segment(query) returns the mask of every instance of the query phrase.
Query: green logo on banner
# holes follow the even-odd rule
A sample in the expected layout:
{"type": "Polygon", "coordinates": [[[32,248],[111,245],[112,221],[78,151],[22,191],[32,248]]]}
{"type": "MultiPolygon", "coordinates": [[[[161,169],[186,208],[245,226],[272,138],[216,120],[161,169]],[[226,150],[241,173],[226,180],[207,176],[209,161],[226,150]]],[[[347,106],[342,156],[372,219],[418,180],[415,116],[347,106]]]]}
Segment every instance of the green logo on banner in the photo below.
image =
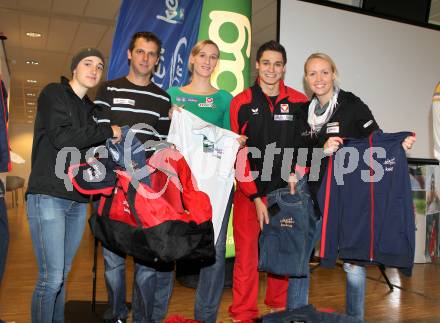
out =
{"type": "Polygon", "coordinates": [[[212,77],[212,82],[214,86],[227,91],[234,95],[239,93],[249,86],[250,82],[250,62],[251,40],[251,24],[250,20],[251,12],[251,0],[225,0],[219,1],[209,0],[205,0],[203,5],[202,14],[199,32],[199,40],[206,39],[210,39],[218,45],[221,51],[219,64],[215,72],[212,77]]]}

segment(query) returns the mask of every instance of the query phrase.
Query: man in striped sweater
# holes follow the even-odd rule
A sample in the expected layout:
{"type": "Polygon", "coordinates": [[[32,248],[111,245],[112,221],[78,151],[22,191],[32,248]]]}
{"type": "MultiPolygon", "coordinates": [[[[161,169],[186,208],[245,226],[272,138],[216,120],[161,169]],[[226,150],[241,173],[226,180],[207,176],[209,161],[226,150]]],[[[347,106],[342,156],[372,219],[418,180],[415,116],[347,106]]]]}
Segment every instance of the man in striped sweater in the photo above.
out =
{"type": "MultiPolygon", "coordinates": [[[[108,123],[122,126],[127,125],[131,127],[142,122],[143,127],[136,127],[136,137],[143,143],[147,142],[146,157],[150,156],[154,150],[152,143],[164,140],[169,130],[170,122],[168,115],[170,107],[170,99],[168,94],[151,81],[155,68],[159,62],[161,47],[161,42],[156,35],[150,32],[138,32],[133,35],[127,53],[130,64],[128,76],[103,83],[98,91],[95,102],[100,108],[97,117],[99,123],[108,123]]],[[[172,265],[145,264],[135,259],[135,266],[132,307],[133,322],[160,322],[165,318],[172,289],[172,265]]],[[[103,247],[103,253],[105,265],[105,278],[108,294],[109,307],[104,315],[105,322],[125,322],[128,315],[126,303],[125,268],[125,255],[117,254],[103,247]]]]}

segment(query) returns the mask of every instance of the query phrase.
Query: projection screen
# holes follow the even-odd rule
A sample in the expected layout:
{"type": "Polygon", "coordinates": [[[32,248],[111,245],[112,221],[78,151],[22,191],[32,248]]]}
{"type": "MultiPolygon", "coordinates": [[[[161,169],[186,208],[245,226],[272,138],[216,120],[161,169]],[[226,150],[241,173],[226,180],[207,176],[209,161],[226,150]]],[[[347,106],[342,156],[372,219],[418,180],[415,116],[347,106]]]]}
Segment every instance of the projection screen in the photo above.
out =
{"type": "Polygon", "coordinates": [[[434,88],[440,80],[440,31],[369,16],[349,11],[296,0],[280,0],[279,28],[280,42],[286,47],[288,60],[285,80],[287,84],[299,90],[306,91],[303,82],[303,65],[305,60],[311,53],[319,51],[329,54],[335,61],[340,73],[341,88],[355,93],[369,106],[382,129],[386,132],[394,132],[407,130],[416,132],[417,142],[409,156],[415,158],[433,158],[432,122],[431,103],[434,88]]]}

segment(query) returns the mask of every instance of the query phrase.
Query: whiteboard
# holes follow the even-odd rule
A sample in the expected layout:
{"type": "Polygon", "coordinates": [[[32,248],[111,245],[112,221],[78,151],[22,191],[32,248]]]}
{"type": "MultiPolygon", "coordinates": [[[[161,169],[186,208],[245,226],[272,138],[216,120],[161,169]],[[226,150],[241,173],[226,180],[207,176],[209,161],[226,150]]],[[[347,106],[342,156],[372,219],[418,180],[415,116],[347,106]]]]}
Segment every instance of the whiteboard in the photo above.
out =
{"type": "Polygon", "coordinates": [[[417,142],[408,156],[415,158],[433,158],[432,120],[431,107],[432,96],[436,85],[440,80],[440,31],[397,22],[321,5],[294,0],[281,0],[279,29],[280,43],[284,45],[287,51],[286,84],[304,92],[303,65],[306,59],[311,53],[319,51],[330,55],[334,60],[339,71],[341,88],[357,95],[368,105],[381,128],[386,132],[394,132],[407,130],[416,132],[417,142]]]}

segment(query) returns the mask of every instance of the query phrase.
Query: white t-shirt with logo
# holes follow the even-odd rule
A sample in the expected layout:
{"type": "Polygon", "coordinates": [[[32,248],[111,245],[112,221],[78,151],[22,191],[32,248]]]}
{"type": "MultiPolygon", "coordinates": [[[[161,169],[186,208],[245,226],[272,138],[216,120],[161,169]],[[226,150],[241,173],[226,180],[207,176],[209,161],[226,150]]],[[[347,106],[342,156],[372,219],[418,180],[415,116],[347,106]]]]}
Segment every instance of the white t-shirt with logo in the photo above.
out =
{"type": "Polygon", "coordinates": [[[229,197],[231,192],[234,179],[234,165],[239,146],[237,139],[239,136],[231,131],[213,125],[203,120],[186,110],[173,113],[172,119],[167,141],[175,145],[177,150],[183,155],[189,166],[197,182],[198,188],[209,196],[213,211],[213,215],[212,220],[214,228],[215,242],[217,241],[229,197]]]}

